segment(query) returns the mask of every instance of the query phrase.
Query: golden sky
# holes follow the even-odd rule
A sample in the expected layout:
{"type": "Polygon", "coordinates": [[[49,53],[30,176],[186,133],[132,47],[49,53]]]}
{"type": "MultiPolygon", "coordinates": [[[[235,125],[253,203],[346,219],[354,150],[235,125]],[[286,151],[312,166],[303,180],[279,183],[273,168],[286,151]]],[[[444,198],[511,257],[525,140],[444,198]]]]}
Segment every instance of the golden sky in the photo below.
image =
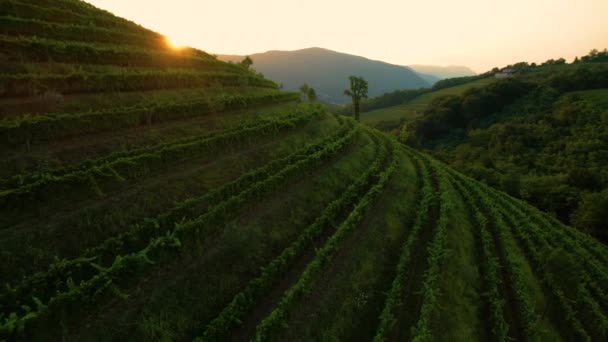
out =
{"type": "Polygon", "coordinates": [[[219,54],[248,54],[273,50],[292,50],[316,46],[384,61],[395,64],[466,65],[478,72],[520,61],[541,62],[551,58],[563,57],[570,61],[573,57],[586,54],[593,48],[608,49],[608,0],[369,0],[365,1],[355,0],[173,0],[169,1],[143,0],[86,0],[90,3],[166,35],[175,42],[219,54]]]}

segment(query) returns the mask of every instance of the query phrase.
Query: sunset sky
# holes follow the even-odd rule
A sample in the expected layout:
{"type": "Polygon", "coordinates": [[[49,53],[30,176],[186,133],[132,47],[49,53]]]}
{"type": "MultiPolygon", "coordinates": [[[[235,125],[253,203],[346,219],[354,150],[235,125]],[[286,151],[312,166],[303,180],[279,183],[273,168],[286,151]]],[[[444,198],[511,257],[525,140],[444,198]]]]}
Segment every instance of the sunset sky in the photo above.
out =
{"type": "Polygon", "coordinates": [[[225,54],[248,54],[273,50],[292,50],[316,46],[384,61],[395,64],[466,65],[478,72],[520,61],[541,62],[551,58],[563,57],[569,60],[586,53],[593,48],[603,49],[608,47],[608,0],[460,0],[431,0],[419,1],[397,0],[311,0],[303,1],[281,0],[183,0],[161,1],[139,0],[86,0],[90,3],[164,34],[177,43],[196,47],[212,53],[225,54]]]}

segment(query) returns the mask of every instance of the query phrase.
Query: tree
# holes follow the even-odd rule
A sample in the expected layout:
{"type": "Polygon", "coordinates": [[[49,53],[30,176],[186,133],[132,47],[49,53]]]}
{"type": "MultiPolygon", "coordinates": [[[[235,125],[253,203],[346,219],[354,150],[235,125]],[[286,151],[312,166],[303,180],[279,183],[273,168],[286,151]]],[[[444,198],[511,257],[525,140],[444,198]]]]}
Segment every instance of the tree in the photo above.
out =
{"type": "Polygon", "coordinates": [[[361,99],[366,99],[368,96],[368,84],[366,80],[361,77],[353,76],[349,76],[350,85],[350,89],[346,89],[343,94],[352,98],[355,120],[360,121],[359,115],[360,107],[360,103],[361,99]]]}
{"type": "Polygon", "coordinates": [[[306,83],[302,84],[299,89],[301,94],[307,98],[309,102],[315,102],[317,99],[316,91],[306,83]]]}
{"type": "Polygon", "coordinates": [[[248,56],[246,56],[240,63],[240,65],[244,67],[245,69],[249,69],[253,64],[253,60],[248,56]]]}
{"type": "Polygon", "coordinates": [[[310,88],[308,84],[306,83],[305,83],[301,85],[299,89],[302,94],[307,95],[310,88]]]}
{"type": "Polygon", "coordinates": [[[311,102],[315,102],[317,99],[316,90],[315,92],[314,88],[309,88],[307,94],[308,100],[311,102]]]}

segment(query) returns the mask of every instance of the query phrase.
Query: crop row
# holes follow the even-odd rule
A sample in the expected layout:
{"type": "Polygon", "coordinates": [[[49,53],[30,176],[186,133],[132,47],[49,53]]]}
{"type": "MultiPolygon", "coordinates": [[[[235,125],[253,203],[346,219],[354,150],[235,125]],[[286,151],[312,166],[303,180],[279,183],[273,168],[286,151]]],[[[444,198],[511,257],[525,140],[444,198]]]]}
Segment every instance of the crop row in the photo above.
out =
{"type": "Polygon", "coordinates": [[[0,2],[0,13],[16,17],[31,18],[46,21],[72,24],[73,23],[86,26],[99,27],[111,27],[120,29],[131,32],[135,32],[144,36],[157,36],[158,34],[134,23],[124,19],[116,17],[109,13],[92,7],[85,4],[84,2],[70,6],[70,2],[65,1],[50,3],[36,1],[36,4],[29,2],[14,0],[4,0],[0,2]]]}
{"type": "Polygon", "coordinates": [[[67,74],[22,74],[0,75],[0,97],[31,96],[51,91],[63,94],[91,93],[97,92],[143,91],[147,90],[204,87],[256,87],[277,88],[276,84],[257,75],[240,73],[211,73],[177,69],[167,70],[133,71],[126,69],[124,71],[100,74],[96,73],[82,72],[67,74]]]}
{"type": "MultiPolygon", "coordinates": [[[[351,232],[357,227],[374,204],[383,192],[397,167],[397,158],[392,158],[392,151],[391,154],[391,162],[387,169],[378,176],[378,181],[363,197],[349,214],[345,221],[337,228],[335,232],[317,252],[313,260],[308,264],[296,283],[286,291],[280,301],[269,315],[263,319],[256,328],[256,334],[253,340],[258,341],[268,341],[279,329],[283,327],[290,313],[294,308],[312,288],[316,280],[321,273],[330,262],[342,243],[349,237],[351,232]]],[[[393,142],[389,142],[391,150],[393,142]]]]}
{"type": "Polygon", "coordinates": [[[0,40],[0,48],[6,54],[5,58],[15,61],[55,62],[79,64],[98,64],[131,67],[195,68],[201,71],[229,71],[246,73],[245,69],[233,64],[222,62],[197,50],[193,49],[187,49],[173,50],[160,47],[153,49],[131,45],[105,44],[92,42],[55,40],[33,36],[11,36],[1,35],[0,40]]]}
{"type": "Polygon", "coordinates": [[[608,265],[608,247],[592,237],[591,236],[563,223],[555,218],[545,213],[540,212],[538,209],[531,207],[529,208],[523,208],[528,210],[528,212],[533,211],[536,215],[540,215],[544,221],[551,225],[551,229],[555,229],[564,234],[569,238],[580,244],[582,248],[584,248],[599,262],[605,265],[608,265]]]}
{"type": "MultiPolygon", "coordinates": [[[[568,295],[564,290],[563,285],[546,265],[549,255],[545,254],[553,250],[554,246],[550,245],[548,240],[564,233],[550,226],[546,229],[541,228],[539,224],[543,222],[548,225],[546,216],[522,203],[499,192],[482,189],[475,182],[468,180],[470,186],[475,189],[486,207],[490,207],[497,221],[501,240],[505,240],[510,228],[503,220],[511,221],[510,226],[515,229],[515,234],[536,271],[540,274],[545,285],[552,295],[559,308],[559,314],[570,327],[567,338],[573,338],[579,340],[586,340],[605,339],[608,333],[607,317],[600,311],[600,306],[585,286],[591,286],[601,299],[603,289],[595,287],[597,283],[592,281],[588,274],[584,274],[582,279],[586,279],[579,283],[575,295],[568,295]],[[579,318],[581,312],[586,312],[587,316],[583,319],[579,318]],[[574,304],[580,306],[575,309],[574,304]],[[552,230],[550,235],[547,229],[552,230]],[[573,302],[572,296],[576,298],[573,302]],[[590,331],[593,335],[589,336],[590,331]]],[[[534,336],[538,317],[533,313],[532,301],[529,296],[523,301],[518,297],[521,313],[529,336],[534,336]]],[[[510,271],[515,277],[514,284],[516,295],[525,294],[522,276],[518,272],[510,271]]],[[[575,255],[579,261],[590,261],[584,257],[586,250],[574,244],[567,250],[575,255]]],[[[566,244],[574,241],[566,241],[562,239],[560,242],[566,244]]],[[[593,272],[594,279],[599,274],[593,272]]],[[[511,258],[507,252],[507,261],[511,258]]],[[[598,273],[598,269],[590,268],[598,273]]],[[[513,261],[509,266],[512,270],[513,261]]],[[[570,275],[576,279],[576,275],[570,275]]]]}
{"type": "Polygon", "coordinates": [[[119,30],[105,28],[80,25],[48,22],[32,19],[20,18],[8,16],[0,16],[0,35],[21,35],[34,36],[47,39],[68,40],[97,43],[127,44],[132,45],[155,49],[167,49],[167,42],[165,38],[161,36],[142,37],[142,35],[135,34],[119,30]]]}
{"type": "MultiPolygon", "coordinates": [[[[546,216],[542,214],[534,208],[520,205],[521,210],[526,214],[537,219],[535,220],[542,229],[537,230],[537,233],[541,235],[551,246],[563,246],[580,261],[585,270],[590,274],[595,281],[604,285],[600,287],[605,291],[608,290],[608,271],[607,264],[601,264],[596,256],[589,252],[585,245],[585,237],[567,234],[566,225],[552,223],[546,216]]],[[[514,199],[507,199],[515,205],[520,204],[514,199]]]]}
{"type": "Polygon", "coordinates": [[[406,279],[413,249],[418,242],[420,233],[428,217],[431,205],[435,198],[435,193],[431,181],[431,175],[424,160],[413,154],[409,154],[413,161],[417,166],[419,176],[422,181],[421,198],[416,213],[414,224],[405,242],[402,247],[394,279],[385,301],[384,307],[379,319],[380,322],[374,338],[374,342],[386,341],[398,320],[397,310],[402,304],[403,289],[408,279],[406,279]]]}
{"type": "Polygon", "coordinates": [[[438,304],[440,287],[440,279],[442,272],[442,266],[445,260],[445,253],[450,216],[453,209],[453,198],[450,190],[450,184],[442,169],[436,166],[437,162],[430,160],[430,163],[437,173],[439,186],[440,198],[440,210],[435,235],[428,248],[427,269],[424,273],[422,287],[422,304],[418,320],[413,329],[413,342],[433,341],[432,318],[438,308],[438,304]]]}
{"type": "Polygon", "coordinates": [[[495,245],[490,230],[490,224],[495,223],[489,220],[476,202],[468,187],[464,186],[463,182],[459,182],[449,175],[456,188],[470,207],[471,215],[475,220],[478,230],[479,239],[483,261],[483,270],[482,274],[484,282],[484,295],[489,311],[490,318],[492,323],[492,333],[494,338],[498,341],[509,341],[509,325],[505,319],[505,302],[504,294],[500,290],[502,282],[507,280],[501,279],[500,270],[501,265],[499,259],[495,254],[499,250],[499,246],[495,245]]]}
{"type": "Polygon", "coordinates": [[[234,298],[221,312],[221,313],[206,326],[202,335],[195,340],[199,341],[216,341],[229,339],[229,333],[239,325],[242,320],[271,289],[278,281],[313,244],[326,229],[333,225],[337,224],[344,211],[354,206],[371,185],[377,175],[380,171],[386,157],[386,150],[377,144],[378,153],[374,161],[363,175],[347,188],[340,197],[329,204],[315,222],[305,229],[294,242],[264,268],[259,276],[253,280],[240,292],[234,298]]]}
{"type": "Polygon", "coordinates": [[[298,114],[285,119],[266,121],[253,125],[245,125],[216,134],[209,137],[166,144],[139,154],[126,157],[120,157],[103,164],[57,176],[49,175],[32,183],[25,184],[18,188],[4,191],[0,194],[0,206],[4,211],[19,210],[31,210],[32,205],[51,199],[55,200],[58,194],[71,194],[75,196],[90,196],[81,190],[89,187],[98,195],[103,195],[99,185],[101,181],[110,184],[121,183],[128,179],[137,179],[160,169],[174,167],[176,161],[187,160],[209,151],[215,150],[219,147],[239,143],[252,143],[253,139],[274,135],[281,131],[309,121],[314,117],[320,115],[320,111],[312,110],[303,114],[298,114]]]}
{"type": "Polygon", "coordinates": [[[541,278],[552,295],[560,310],[560,315],[569,326],[569,331],[573,336],[569,337],[578,340],[590,341],[590,337],[578,317],[575,309],[560,285],[558,281],[550,271],[543,266],[546,259],[543,251],[548,251],[549,249],[544,239],[539,239],[539,236],[534,232],[539,228],[529,215],[527,215],[511,203],[496,195],[492,197],[500,203],[507,210],[509,217],[505,217],[512,221],[511,227],[513,227],[515,235],[536,272],[541,278]]]}
{"type": "Polygon", "coordinates": [[[285,157],[276,159],[261,167],[251,171],[201,196],[188,199],[152,219],[145,219],[141,223],[133,225],[122,234],[109,238],[99,245],[84,252],[81,257],[69,260],[63,259],[57,261],[50,265],[46,271],[37,273],[25,279],[8,291],[0,292],[0,300],[6,305],[1,308],[3,312],[16,310],[23,304],[31,305],[30,300],[35,297],[42,300],[46,300],[55,293],[65,291],[68,278],[77,283],[90,278],[98,270],[93,264],[104,266],[111,264],[114,258],[118,255],[128,254],[144,248],[148,240],[162,235],[171,230],[175,222],[190,220],[200,215],[214,203],[219,203],[245,190],[252,185],[265,179],[289,165],[323,149],[328,145],[342,138],[351,130],[346,124],[342,129],[335,134],[323,139],[316,143],[304,147],[285,157]]]}
{"type": "MultiPolygon", "coordinates": [[[[244,120],[244,122],[234,126],[229,126],[226,128],[174,140],[166,141],[157,144],[112,152],[108,155],[93,159],[89,159],[82,161],[75,165],[59,167],[42,171],[27,172],[8,178],[0,180],[0,192],[21,187],[25,185],[40,182],[45,182],[56,177],[83,170],[96,168],[101,169],[106,165],[119,159],[129,158],[144,154],[155,152],[172,145],[183,145],[198,141],[211,139],[229,133],[277,121],[289,120],[307,113],[314,112],[323,113],[322,109],[318,106],[310,105],[306,106],[300,105],[293,109],[284,113],[283,115],[277,116],[267,119],[262,119],[244,120]]],[[[133,107],[134,111],[138,107],[133,107]]],[[[111,110],[106,113],[112,113],[111,110]]]]}
{"type": "Polygon", "coordinates": [[[520,315],[521,320],[524,325],[525,333],[528,337],[532,338],[538,331],[539,318],[535,311],[535,300],[525,280],[524,271],[525,266],[520,262],[517,256],[519,252],[509,241],[513,238],[509,224],[504,220],[508,218],[504,210],[496,200],[496,195],[488,193],[486,188],[481,186],[478,182],[461,175],[452,170],[450,170],[454,177],[460,179],[473,196],[473,201],[478,201],[482,209],[490,216],[494,223],[494,232],[497,242],[501,246],[496,246],[504,251],[505,263],[502,267],[505,267],[512,287],[519,312],[515,313],[520,315]]]}
{"type": "Polygon", "coordinates": [[[260,90],[255,92],[243,94],[221,94],[216,96],[193,99],[183,102],[168,102],[143,106],[122,107],[105,110],[77,113],[62,113],[25,117],[0,121],[0,142],[9,146],[25,144],[29,146],[33,143],[74,136],[126,128],[200,116],[212,113],[231,110],[243,109],[266,104],[271,104],[299,100],[298,94],[294,93],[280,92],[273,90],[260,90]]]}
{"type": "Polygon", "coordinates": [[[138,252],[116,257],[114,263],[108,268],[100,268],[100,272],[90,279],[71,286],[69,291],[57,294],[46,305],[37,299],[38,307],[24,315],[13,313],[8,316],[0,327],[0,337],[18,337],[22,332],[35,334],[38,328],[45,326],[51,330],[56,330],[58,325],[70,319],[77,319],[85,309],[89,308],[105,296],[120,293],[118,286],[123,282],[132,282],[137,278],[151,269],[168,261],[174,261],[179,254],[196,246],[203,246],[204,242],[221,232],[223,225],[237,210],[253,200],[258,199],[277,189],[287,181],[306,173],[311,172],[323,162],[333,156],[347,146],[359,130],[353,130],[349,134],[318,151],[288,166],[277,173],[220,203],[213,206],[203,215],[185,223],[176,224],[175,230],[165,235],[151,240],[147,246],[138,252]]]}
{"type": "MultiPolygon", "coordinates": [[[[608,337],[608,326],[604,325],[606,318],[605,314],[601,312],[591,312],[597,316],[583,320],[579,314],[581,308],[577,308],[575,304],[582,305],[583,310],[589,308],[589,302],[593,303],[597,302],[586,295],[586,291],[573,294],[570,286],[564,286],[565,279],[561,279],[555,274],[555,270],[547,266],[552,257],[549,253],[554,249],[544,235],[543,230],[540,226],[536,215],[530,215],[523,210],[524,205],[519,205],[514,201],[501,196],[499,198],[504,206],[509,210],[516,221],[513,226],[518,237],[537,272],[541,275],[546,285],[550,290],[560,307],[560,315],[571,328],[569,333],[574,335],[569,337],[587,341],[601,339],[608,337]],[[527,229],[522,228],[521,221],[527,229]],[[581,300],[588,301],[581,304],[581,300]]],[[[580,284],[591,279],[585,271],[581,269],[578,276],[570,273],[571,280],[578,282],[576,290],[584,289],[580,284]]],[[[570,258],[578,264],[581,262],[575,250],[568,250],[561,258],[570,258]]]]}

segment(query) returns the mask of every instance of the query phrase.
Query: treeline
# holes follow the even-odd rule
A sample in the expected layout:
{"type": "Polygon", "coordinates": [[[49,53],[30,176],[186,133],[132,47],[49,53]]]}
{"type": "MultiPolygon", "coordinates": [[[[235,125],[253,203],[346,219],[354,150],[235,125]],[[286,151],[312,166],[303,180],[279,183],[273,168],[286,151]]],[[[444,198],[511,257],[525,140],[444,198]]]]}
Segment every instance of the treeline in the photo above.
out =
{"type": "MultiPolygon", "coordinates": [[[[366,112],[378,109],[394,106],[403,104],[419,96],[431,91],[431,89],[425,88],[421,88],[413,90],[396,90],[373,98],[362,100],[360,104],[360,112],[366,112]]],[[[341,114],[346,115],[351,115],[353,111],[353,107],[351,103],[346,105],[341,108],[341,114]]]]}
{"type": "Polygon", "coordinates": [[[575,63],[579,62],[583,63],[593,63],[608,62],[608,49],[604,49],[603,51],[600,51],[596,49],[592,49],[589,54],[580,58],[580,61],[577,57],[574,62],[575,63]]]}
{"type": "Polygon", "coordinates": [[[449,96],[439,97],[433,100],[424,112],[424,115],[408,124],[406,128],[407,132],[407,140],[410,144],[428,147],[441,140],[456,135],[462,137],[468,129],[475,127],[477,122],[489,114],[499,111],[507,105],[526,93],[534,86],[530,83],[511,78],[498,81],[479,89],[474,88],[467,91],[462,96],[449,96]]]}
{"type": "Polygon", "coordinates": [[[431,91],[437,91],[446,88],[454,87],[489,77],[493,76],[495,71],[490,72],[474,76],[470,76],[458,77],[441,80],[437,82],[432,86],[431,91]]]}
{"type": "Polygon", "coordinates": [[[497,81],[481,89],[471,89],[462,95],[438,98],[430,104],[422,116],[402,127],[400,138],[409,144],[426,148],[456,168],[477,179],[520,198],[570,224],[608,243],[608,222],[605,213],[608,208],[608,156],[604,151],[608,143],[608,114],[605,107],[577,92],[596,89],[608,88],[608,65],[597,63],[581,63],[558,68],[549,68],[542,72],[535,72],[497,81]]]}

